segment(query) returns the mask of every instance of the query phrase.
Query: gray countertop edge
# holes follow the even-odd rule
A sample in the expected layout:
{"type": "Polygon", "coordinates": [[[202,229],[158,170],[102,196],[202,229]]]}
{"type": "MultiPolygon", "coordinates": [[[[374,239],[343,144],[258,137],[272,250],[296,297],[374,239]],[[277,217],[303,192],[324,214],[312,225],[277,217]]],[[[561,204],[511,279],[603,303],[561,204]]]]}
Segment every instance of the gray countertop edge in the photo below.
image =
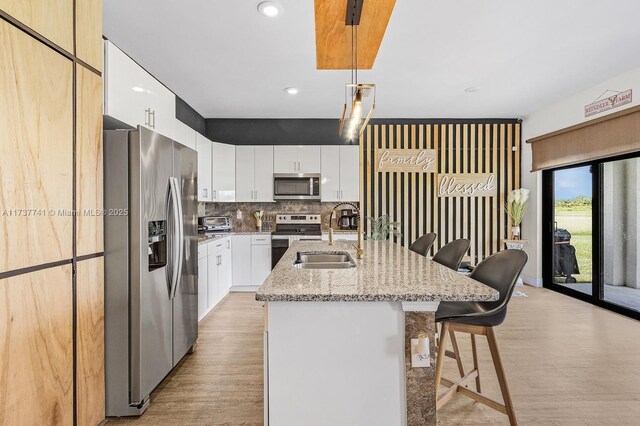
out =
{"type": "Polygon", "coordinates": [[[414,294],[394,295],[354,295],[350,294],[346,295],[319,295],[313,294],[305,295],[295,294],[297,295],[285,294],[264,294],[257,292],[255,298],[256,301],[275,302],[359,302],[419,302],[426,301],[453,302],[489,302],[498,300],[499,296],[482,298],[476,295],[469,297],[460,296],[456,297],[448,296],[439,297],[436,295],[431,295],[427,296],[414,294]]]}

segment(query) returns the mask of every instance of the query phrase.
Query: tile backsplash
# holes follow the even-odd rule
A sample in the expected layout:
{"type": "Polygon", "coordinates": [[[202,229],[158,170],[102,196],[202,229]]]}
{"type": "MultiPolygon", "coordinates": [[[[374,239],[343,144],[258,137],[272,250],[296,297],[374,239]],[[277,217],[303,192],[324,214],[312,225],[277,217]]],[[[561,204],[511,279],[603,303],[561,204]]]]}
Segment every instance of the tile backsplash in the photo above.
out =
{"type": "MultiPolygon", "coordinates": [[[[332,210],[338,203],[332,202],[291,201],[280,201],[269,203],[242,202],[220,203],[198,203],[198,216],[227,216],[231,217],[234,231],[239,232],[256,231],[256,220],[254,216],[254,211],[263,210],[263,231],[271,231],[275,226],[275,216],[280,213],[303,213],[320,214],[322,218],[322,229],[328,229],[329,225],[329,217],[332,210]],[[238,211],[240,211],[242,218],[238,220],[238,211]]],[[[348,205],[337,209],[348,208],[348,205]]],[[[337,213],[339,217],[339,210],[337,213]]],[[[334,227],[336,223],[334,220],[334,227]]]]}

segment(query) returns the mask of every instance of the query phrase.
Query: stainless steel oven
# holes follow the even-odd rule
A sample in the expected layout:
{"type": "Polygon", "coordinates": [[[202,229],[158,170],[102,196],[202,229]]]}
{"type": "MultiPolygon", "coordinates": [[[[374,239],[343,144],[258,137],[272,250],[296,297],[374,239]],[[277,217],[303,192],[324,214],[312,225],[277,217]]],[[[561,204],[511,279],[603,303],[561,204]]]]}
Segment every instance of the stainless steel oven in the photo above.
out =
{"type": "Polygon", "coordinates": [[[272,249],[272,269],[278,262],[294,241],[301,240],[310,240],[319,241],[322,239],[321,226],[321,215],[316,213],[300,213],[296,214],[276,214],[276,229],[272,234],[272,239],[271,243],[272,249]]]}
{"type": "Polygon", "coordinates": [[[295,173],[291,174],[288,173],[284,174],[274,174],[274,200],[320,200],[320,174],[306,174],[302,173],[298,174],[295,173]]]}

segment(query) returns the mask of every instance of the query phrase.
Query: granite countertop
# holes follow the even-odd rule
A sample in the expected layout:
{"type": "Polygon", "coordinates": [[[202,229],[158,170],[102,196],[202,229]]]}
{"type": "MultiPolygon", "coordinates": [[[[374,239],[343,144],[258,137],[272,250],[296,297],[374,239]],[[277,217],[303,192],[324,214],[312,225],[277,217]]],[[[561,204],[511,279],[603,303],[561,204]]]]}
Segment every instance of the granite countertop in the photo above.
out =
{"type": "Polygon", "coordinates": [[[233,235],[271,235],[271,231],[256,232],[241,231],[237,232],[233,231],[231,232],[226,232],[201,234],[200,232],[198,235],[198,244],[203,244],[215,240],[233,235]]]}
{"type": "MultiPolygon", "coordinates": [[[[357,234],[357,230],[355,229],[345,230],[335,229],[333,230],[334,234],[357,234]]],[[[322,232],[322,234],[329,234],[329,229],[323,229],[322,232]]]]}
{"type": "Polygon", "coordinates": [[[352,241],[337,241],[330,247],[327,242],[313,241],[296,241],[287,251],[257,292],[255,300],[262,301],[493,301],[498,299],[499,293],[495,290],[468,277],[412,252],[398,244],[386,241],[363,241],[364,257],[357,260],[352,241]],[[298,251],[347,251],[356,262],[357,267],[346,269],[299,269],[292,267],[298,251]]]}

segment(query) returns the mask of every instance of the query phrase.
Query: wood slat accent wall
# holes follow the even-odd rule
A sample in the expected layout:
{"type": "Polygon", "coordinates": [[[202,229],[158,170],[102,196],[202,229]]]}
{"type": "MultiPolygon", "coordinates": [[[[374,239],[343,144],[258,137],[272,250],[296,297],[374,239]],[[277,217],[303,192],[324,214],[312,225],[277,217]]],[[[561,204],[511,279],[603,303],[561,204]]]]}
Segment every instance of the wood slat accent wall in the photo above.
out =
{"type": "MultiPolygon", "coordinates": [[[[438,233],[431,255],[446,243],[459,238],[471,239],[469,254],[473,264],[502,249],[502,241],[510,235],[510,223],[504,206],[508,192],[520,186],[520,163],[521,125],[514,120],[485,121],[475,123],[468,120],[437,122],[399,120],[400,124],[392,121],[375,123],[368,125],[361,139],[361,201],[364,217],[376,217],[387,214],[395,221],[401,222],[402,236],[394,239],[407,247],[420,236],[428,232],[438,233]],[[375,148],[401,148],[434,149],[438,151],[438,172],[443,173],[494,173],[497,179],[498,197],[437,197],[437,173],[380,172],[375,171],[375,148]]],[[[365,220],[364,231],[369,234],[369,223],[365,220]]]]}

